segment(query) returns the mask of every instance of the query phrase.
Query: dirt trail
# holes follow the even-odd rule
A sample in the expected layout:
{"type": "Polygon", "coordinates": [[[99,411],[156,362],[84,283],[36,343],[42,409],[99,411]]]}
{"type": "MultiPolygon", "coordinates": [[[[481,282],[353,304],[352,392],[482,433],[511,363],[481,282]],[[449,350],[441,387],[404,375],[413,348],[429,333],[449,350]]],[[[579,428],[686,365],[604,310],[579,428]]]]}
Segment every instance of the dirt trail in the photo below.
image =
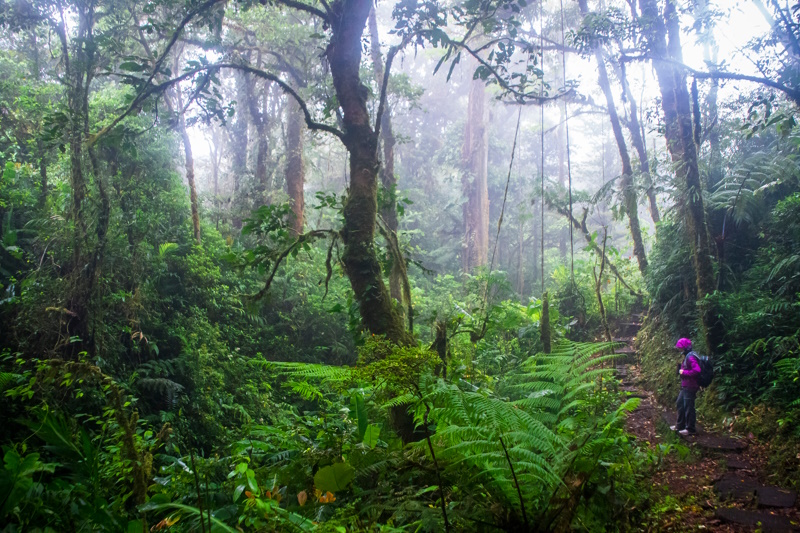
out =
{"type": "Polygon", "coordinates": [[[660,487],[677,502],[677,508],[664,513],[656,531],[684,531],[747,532],[754,531],[778,533],[800,531],[800,506],[796,493],[772,485],[764,474],[768,451],[764,446],[744,437],[707,430],[698,423],[698,436],[684,438],[669,430],[669,426],[675,424],[676,416],[673,406],[666,407],[659,404],[652,393],[640,386],[638,359],[633,344],[640,323],[635,321],[622,325],[620,338],[614,339],[628,344],[623,351],[628,357],[617,365],[617,376],[621,381],[621,389],[631,396],[642,398],[639,407],[632,413],[627,422],[628,431],[650,447],[672,443],[680,444],[694,452],[684,459],[679,458],[677,453],[670,453],[653,477],[653,487],[660,487]]]}

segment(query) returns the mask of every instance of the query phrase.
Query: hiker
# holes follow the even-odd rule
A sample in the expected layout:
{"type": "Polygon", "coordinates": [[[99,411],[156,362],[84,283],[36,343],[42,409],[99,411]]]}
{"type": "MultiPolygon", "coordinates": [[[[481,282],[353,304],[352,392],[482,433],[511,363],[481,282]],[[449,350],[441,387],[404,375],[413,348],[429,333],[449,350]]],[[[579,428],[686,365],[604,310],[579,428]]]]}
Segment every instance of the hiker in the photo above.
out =
{"type": "Polygon", "coordinates": [[[699,379],[702,372],[697,354],[691,350],[692,344],[691,340],[687,338],[680,338],[674,346],[683,354],[683,359],[677,369],[681,379],[681,389],[676,402],[678,413],[677,424],[669,428],[683,436],[696,435],[696,418],[695,403],[697,392],[700,388],[699,379]]]}

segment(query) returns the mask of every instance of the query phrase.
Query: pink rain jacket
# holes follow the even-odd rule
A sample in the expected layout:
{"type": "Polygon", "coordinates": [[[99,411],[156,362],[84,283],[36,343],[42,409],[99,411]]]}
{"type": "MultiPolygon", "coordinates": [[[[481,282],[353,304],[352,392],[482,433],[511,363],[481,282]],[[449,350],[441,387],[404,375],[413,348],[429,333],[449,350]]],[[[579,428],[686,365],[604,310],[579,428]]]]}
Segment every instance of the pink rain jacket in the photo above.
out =
{"type": "Polygon", "coordinates": [[[686,389],[695,390],[699,390],[699,378],[701,370],[697,356],[693,351],[687,354],[679,367],[685,371],[681,376],[681,387],[686,389]]]}

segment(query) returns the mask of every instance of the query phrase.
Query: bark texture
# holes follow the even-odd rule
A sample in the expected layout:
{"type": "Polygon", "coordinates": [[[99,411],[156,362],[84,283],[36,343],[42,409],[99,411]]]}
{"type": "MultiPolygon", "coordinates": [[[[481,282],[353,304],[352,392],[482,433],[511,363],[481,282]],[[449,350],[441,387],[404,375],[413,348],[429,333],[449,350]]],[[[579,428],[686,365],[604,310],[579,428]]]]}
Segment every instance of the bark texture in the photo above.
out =
{"type": "Polygon", "coordinates": [[[359,76],[361,57],[361,40],[372,4],[371,0],[351,0],[333,4],[331,20],[333,34],[327,53],[335,91],[341,109],[344,132],[343,141],[350,155],[350,189],[344,208],[344,225],[341,234],[345,246],[342,261],[358,303],[363,323],[371,333],[384,335],[396,344],[407,345],[413,344],[413,336],[406,331],[403,318],[396,310],[384,281],[374,242],[376,227],[379,160],[377,154],[378,138],[370,122],[370,116],[366,105],[368,93],[359,76]]]}
{"type": "Polygon", "coordinates": [[[659,12],[656,0],[639,0],[643,21],[649,26],[646,30],[650,51],[654,57],[653,64],[658,79],[666,125],[667,146],[677,170],[680,185],[684,199],[683,209],[695,268],[698,306],[707,348],[712,355],[720,352],[723,348],[724,328],[718,317],[716,306],[707,298],[715,291],[715,279],[702,195],[702,190],[694,132],[690,95],[687,88],[685,72],[675,67],[673,62],[682,63],[679,20],[675,5],[672,0],[667,0],[663,16],[659,12]]]}
{"type": "Polygon", "coordinates": [[[286,189],[291,203],[293,218],[291,225],[293,232],[298,235],[303,233],[304,223],[304,193],[305,175],[303,139],[304,123],[304,117],[298,105],[292,101],[285,106],[287,115],[287,127],[286,134],[287,152],[286,175],[286,189]]]}
{"type": "Polygon", "coordinates": [[[471,272],[476,268],[486,266],[488,262],[489,232],[488,164],[488,137],[486,116],[487,112],[485,86],[481,79],[471,81],[468,105],[468,114],[462,150],[462,160],[464,171],[462,182],[464,192],[467,200],[464,206],[465,237],[462,267],[465,272],[471,272]]]}

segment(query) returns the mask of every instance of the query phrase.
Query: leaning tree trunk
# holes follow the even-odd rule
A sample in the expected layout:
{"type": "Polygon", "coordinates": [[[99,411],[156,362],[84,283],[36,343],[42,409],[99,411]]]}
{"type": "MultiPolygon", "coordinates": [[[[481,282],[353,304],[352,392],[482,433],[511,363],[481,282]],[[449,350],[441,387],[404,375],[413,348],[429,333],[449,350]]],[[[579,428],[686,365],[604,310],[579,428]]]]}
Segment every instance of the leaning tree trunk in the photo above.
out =
{"type": "Polygon", "coordinates": [[[464,272],[471,272],[476,268],[486,266],[488,262],[488,237],[489,215],[488,182],[488,135],[486,121],[486,98],[484,81],[476,79],[471,82],[468,104],[468,114],[462,151],[462,160],[464,171],[462,182],[467,199],[464,205],[465,238],[462,264],[464,272]]]}
{"type": "MultiPolygon", "coordinates": [[[[380,135],[383,146],[383,162],[379,176],[385,195],[383,203],[380,207],[380,214],[384,221],[389,232],[396,239],[398,228],[398,218],[396,208],[396,194],[397,182],[394,171],[394,147],[396,143],[391,121],[391,108],[387,101],[380,128],[380,135]]],[[[369,26],[371,49],[371,56],[376,84],[380,88],[383,82],[384,74],[384,66],[381,54],[377,21],[374,6],[369,15],[369,26]]],[[[389,278],[390,293],[392,298],[399,302],[401,310],[405,308],[403,293],[403,273],[402,266],[398,264],[401,258],[395,257],[392,262],[389,278]]]]}
{"type": "Polygon", "coordinates": [[[305,175],[303,141],[304,119],[303,113],[295,102],[291,101],[285,107],[287,115],[287,130],[286,134],[287,150],[286,177],[286,186],[291,205],[293,216],[291,223],[292,231],[298,235],[303,232],[304,224],[304,191],[305,175]]]}
{"type": "MultiPolygon", "coordinates": [[[[611,89],[603,53],[599,46],[593,48],[598,67],[599,84],[606,99],[609,117],[622,163],[622,172],[620,185],[625,209],[627,213],[634,251],[642,275],[646,272],[647,262],[638,215],[638,203],[633,184],[633,176],[632,165],[611,89]]],[[[588,15],[587,0],[578,0],[582,15],[588,15]]]]}
{"type": "Polygon", "coordinates": [[[332,4],[337,11],[332,18],[332,37],[327,53],[335,91],[341,109],[344,132],[343,141],[350,155],[350,189],[344,208],[344,225],[341,231],[344,248],[342,259],[346,273],[351,283],[364,325],[373,334],[386,336],[389,340],[402,345],[411,345],[414,337],[405,330],[403,318],[396,310],[382,277],[382,270],[376,254],[374,239],[376,229],[379,158],[377,154],[378,138],[372,127],[366,103],[368,92],[360,80],[359,69],[361,62],[361,40],[372,4],[371,0],[350,0],[349,2],[332,4]]]}
{"type": "Polygon", "coordinates": [[[716,306],[706,298],[714,292],[714,271],[703,202],[701,182],[695,141],[690,98],[687,88],[685,72],[674,66],[675,62],[682,63],[679,20],[673,0],[667,0],[663,19],[659,14],[656,0],[639,0],[643,19],[650,25],[647,33],[650,50],[654,57],[653,64],[658,79],[666,125],[666,134],[668,149],[677,168],[680,187],[684,200],[685,221],[692,252],[696,278],[697,295],[702,326],[707,348],[711,354],[719,353],[723,345],[724,327],[718,318],[716,306]]]}

